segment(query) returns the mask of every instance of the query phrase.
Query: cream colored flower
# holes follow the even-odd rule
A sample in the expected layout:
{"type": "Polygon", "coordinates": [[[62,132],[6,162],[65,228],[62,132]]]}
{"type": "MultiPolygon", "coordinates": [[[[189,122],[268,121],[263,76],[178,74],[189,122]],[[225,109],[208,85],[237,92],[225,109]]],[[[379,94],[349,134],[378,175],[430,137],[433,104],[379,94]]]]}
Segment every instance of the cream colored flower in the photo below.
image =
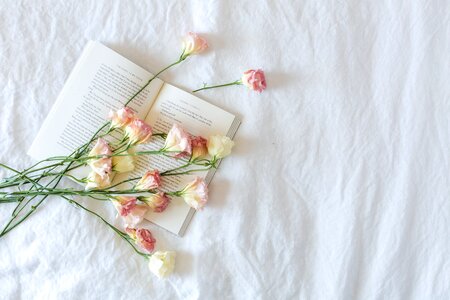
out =
{"type": "Polygon", "coordinates": [[[207,143],[208,152],[211,156],[219,159],[224,157],[230,154],[231,152],[232,147],[234,146],[234,142],[228,137],[219,135],[213,135],[215,136],[210,136],[207,143]]]}
{"type": "Polygon", "coordinates": [[[173,251],[157,251],[151,255],[149,262],[149,267],[150,271],[154,273],[157,277],[161,278],[165,278],[169,276],[173,272],[175,265],[175,261],[176,253],[173,251]]]}
{"type": "Polygon", "coordinates": [[[113,170],[119,173],[129,172],[130,171],[134,170],[135,166],[134,165],[134,161],[133,156],[129,155],[130,153],[127,151],[123,153],[120,153],[125,155],[112,156],[112,162],[113,170]]]}
{"type": "Polygon", "coordinates": [[[186,203],[193,208],[197,210],[201,210],[204,206],[208,200],[208,189],[206,183],[201,177],[197,177],[182,190],[181,195],[186,203]]]}
{"type": "Polygon", "coordinates": [[[95,171],[91,171],[87,177],[87,183],[85,189],[87,190],[98,189],[102,189],[109,186],[111,183],[111,179],[109,175],[101,176],[96,172],[95,171]]]}

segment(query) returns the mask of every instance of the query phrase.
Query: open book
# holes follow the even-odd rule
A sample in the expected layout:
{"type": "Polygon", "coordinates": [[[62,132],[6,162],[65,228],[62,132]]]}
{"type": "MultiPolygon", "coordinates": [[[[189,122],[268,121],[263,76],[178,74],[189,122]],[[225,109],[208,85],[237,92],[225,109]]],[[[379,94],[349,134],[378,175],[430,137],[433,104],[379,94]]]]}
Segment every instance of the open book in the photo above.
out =
{"type": "MultiPolygon", "coordinates": [[[[100,43],[93,41],[88,43],[28,152],[34,158],[40,160],[52,156],[67,155],[90,139],[97,129],[105,123],[109,111],[118,109],[153,76],[152,74],[100,43]]],[[[192,134],[207,137],[214,134],[226,135],[232,139],[240,123],[235,116],[191,94],[177,88],[156,78],[129,105],[139,116],[152,126],[154,133],[167,133],[174,122],[178,123],[192,134]]],[[[148,212],[146,219],[178,235],[182,236],[195,211],[181,199],[173,198],[171,203],[163,213],[148,212]]],[[[148,170],[158,169],[162,172],[178,166],[177,161],[160,156],[136,156],[134,171],[127,173],[117,174],[112,182],[120,182],[128,178],[140,177],[148,170]]],[[[163,187],[167,190],[175,191],[181,189],[196,176],[204,177],[208,184],[214,173],[214,168],[210,170],[190,175],[163,177],[163,187]]],[[[164,142],[161,138],[154,137],[150,145],[140,145],[138,150],[160,149],[164,142]]]]}

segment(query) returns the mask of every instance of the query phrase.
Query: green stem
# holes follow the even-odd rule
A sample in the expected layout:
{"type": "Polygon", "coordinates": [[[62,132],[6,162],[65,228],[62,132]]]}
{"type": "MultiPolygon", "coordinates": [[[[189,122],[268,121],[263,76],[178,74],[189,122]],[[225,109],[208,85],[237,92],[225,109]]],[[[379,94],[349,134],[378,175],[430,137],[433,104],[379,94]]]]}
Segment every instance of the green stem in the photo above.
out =
{"type": "Polygon", "coordinates": [[[181,58],[177,61],[171,64],[160,71],[151,78],[148,81],[143,87],[139,90],[126,102],[124,106],[126,106],[138,95],[152,82],[155,78],[168,69],[182,62],[186,58],[180,57],[181,58]]]}
{"type": "Polygon", "coordinates": [[[138,250],[128,235],[120,230],[110,223],[100,215],[93,211],[87,208],[74,200],[71,199],[64,196],[61,197],[65,198],[69,203],[74,204],[74,205],[99,218],[109,227],[114,231],[123,239],[129,244],[130,244],[134,251],[138,254],[146,258],[148,258],[150,255],[142,252],[138,250]]]}
{"type": "Polygon", "coordinates": [[[203,90],[218,88],[223,87],[235,85],[242,85],[242,81],[240,80],[239,80],[229,83],[217,85],[210,86],[206,86],[206,84],[204,87],[191,91],[194,93],[203,90]]]}

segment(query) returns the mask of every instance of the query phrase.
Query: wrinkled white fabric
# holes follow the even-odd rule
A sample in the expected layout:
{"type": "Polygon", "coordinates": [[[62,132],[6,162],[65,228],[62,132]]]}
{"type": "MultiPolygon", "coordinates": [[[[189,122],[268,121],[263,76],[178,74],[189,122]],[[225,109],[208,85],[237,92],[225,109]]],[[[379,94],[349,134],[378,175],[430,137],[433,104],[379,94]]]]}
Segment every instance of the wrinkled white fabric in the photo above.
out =
{"type": "MultiPolygon", "coordinates": [[[[247,68],[263,68],[266,72],[268,89],[259,95],[242,87],[232,87],[197,93],[203,98],[238,115],[243,122],[236,136],[234,153],[222,163],[210,187],[210,201],[204,211],[197,213],[183,239],[152,226],[158,250],[176,250],[177,254],[175,274],[166,280],[160,280],[150,273],[147,263],[97,219],[57,198],[46,201],[30,219],[0,241],[0,299],[175,299],[448,299],[450,295],[450,186],[449,165],[450,136],[448,119],[450,114],[450,5],[448,1],[238,1],[24,1],[13,0],[0,2],[0,161],[20,169],[33,163],[25,154],[88,39],[98,40],[154,73],[180,56],[180,39],[186,31],[200,32],[209,40],[210,50],[204,55],[194,57],[161,76],[164,80],[188,90],[211,84],[236,80],[247,68]]],[[[88,203],[111,221],[116,213],[111,205],[88,203]]],[[[14,206],[7,204],[0,207],[0,221],[4,223],[14,206]]]]}

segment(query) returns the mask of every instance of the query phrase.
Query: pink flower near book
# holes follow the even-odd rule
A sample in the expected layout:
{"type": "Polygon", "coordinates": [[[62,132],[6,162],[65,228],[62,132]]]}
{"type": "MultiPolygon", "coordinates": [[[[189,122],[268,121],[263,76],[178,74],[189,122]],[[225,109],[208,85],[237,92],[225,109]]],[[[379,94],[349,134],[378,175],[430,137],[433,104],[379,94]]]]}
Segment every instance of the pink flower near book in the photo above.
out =
{"type": "Polygon", "coordinates": [[[261,92],[266,89],[266,84],[265,75],[263,71],[259,69],[255,70],[250,69],[244,72],[242,78],[241,77],[242,84],[246,86],[250,89],[259,92],[261,92]]]}
{"type": "Polygon", "coordinates": [[[143,197],[139,197],[140,200],[144,202],[151,208],[153,212],[155,212],[159,213],[164,211],[167,207],[170,202],[170,198],[163,192],[158,192],[158,193],[150,195],[150,196],[143,197]]]}
{"type": "Polygon", "coordinates": [[[165,278],[169,276],[173,271],[175,266],[175,262],[176,254],[174,251],[157,251],[152,254],[149,260],[149,267],[150,271],[154,273],[158,278],[165,278]]]}
{"type": "Polygon", "coordinates": [[[136,242],[136,244],[148,251],[150,253],[154,251],[154,249],[156,241],[153,236],[151,232],[147,229],[140,228],[136,229],[128,227],[125,230],[130,237],[136,242]]]}
{"type": "Polygon", "coordinates": [[[152,190],[160,187],[161,185],[161,178],[160,174],[158,170],[152,170],[154,171],[150,171],[146,172],[136,185],[135,188],[137,190],[152,190]]]}
{"type": "Polygon", "coordinates": [[[204,206],[208,200],[208,189],[206,184],[204,180],[200,177],[196,177],[193,181],[186,186],[180,193],[186,203],[190,206],[197,210],[201,210],[204,206]]]}
{"type": "Polygon", "coordinates": [[[125,131],[126,135],[129,139],[129,143],[133,145],[138,144],[146,143],[151,137],[152,135],[152,130],[151,126],[144,122],[143,120],[139,119],[135,119],[129,123],[125,128],[125,131]]]}
{"type": "Polygon", "coordinates": [[[148,210],[148,206],[144,204],[137,204],[134,208],[130,210],[128,214],[126,216],[122,216],[123,221],[124,219],[125,226],[131,227],[135,227],[140,223],[143,221],[144,217],[148,210]]]}
{"type": "Polygon", "coordinates": [[[108,117],[111,121],[111,128],[123,128],[131,122],[135,118],[135,114],[132,109],[128,107],[124,107],[116,111],[110,111],[108,117]]]}
{"type": "Polygon", "coordinates": [[[201,37],[195,33],[191,32],[190,32],[184,37],[183,42],[184,51],[183,56],[186,57],[192,55],[198,54],[202,52],[208,48],[208,45],[205,39],[201,37]]]}
{"type": "Polygon", "coordinates": [[[192,160],[205,157],[208,153],[207,144],[207,139],[206,139],[201,136],[196,136],[192,138],[191,137],[192,154],[191,158],[192,160]]]}
{"type": "Polygon", "coordinates": [[[190,155],[192,150],[191,146],[190,135],[182,127],[175,123],[172,127],[167,136],[164,147],[164,150],[168,152],[178,152],[177,156],[190,155]]]}
{"type": "Polygon", "coordinates": [[[112,201],[114,205],[120,216],[126,216],[131,213],[132,210],[136,207],[137,203],[137,199],[136,197],[124,196],[118,196],[111,200],[112,201]]]}
{"type": "Polygon", "coordinates": [[[88,160],[88,163],[92,170],[98,174],[101,178],[109,177],[112,171],[112,160],[110,156],[112,153],[109,145],[103,138],[99,138],[94,146],[91,150],[88,155],[90,157],[97,157],[88,160]]]}

